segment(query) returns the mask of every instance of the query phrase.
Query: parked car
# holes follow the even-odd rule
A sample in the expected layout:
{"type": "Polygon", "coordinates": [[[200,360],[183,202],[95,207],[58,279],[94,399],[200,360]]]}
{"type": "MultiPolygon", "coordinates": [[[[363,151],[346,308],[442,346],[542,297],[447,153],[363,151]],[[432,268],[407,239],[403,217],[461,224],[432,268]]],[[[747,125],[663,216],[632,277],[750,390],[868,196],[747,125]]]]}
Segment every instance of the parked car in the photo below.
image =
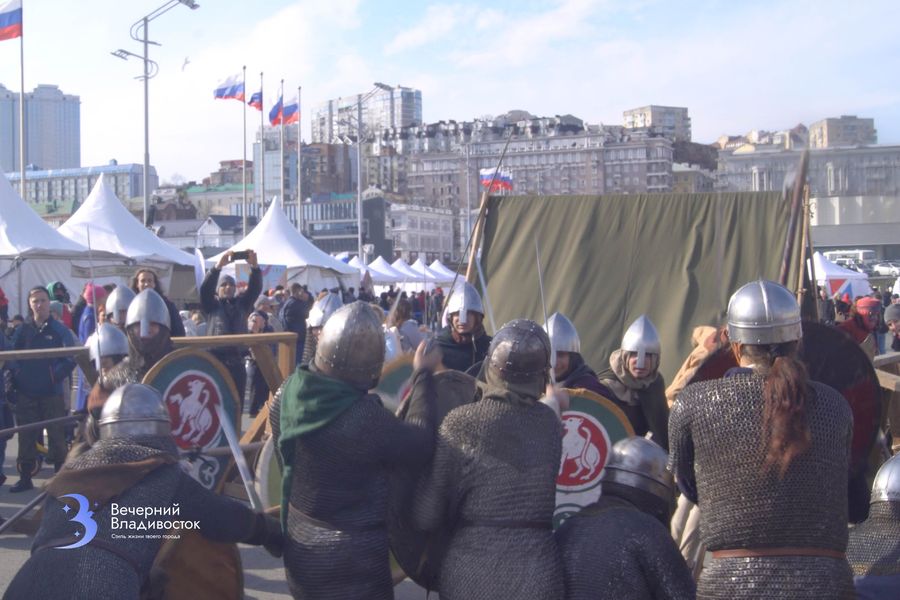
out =
{"type": "Polygon", "coordinates": [[[900,276],[900,263],[896,262],[882,262],[874,265],[873,269],[876,275],[897,277],[900,276]]]}

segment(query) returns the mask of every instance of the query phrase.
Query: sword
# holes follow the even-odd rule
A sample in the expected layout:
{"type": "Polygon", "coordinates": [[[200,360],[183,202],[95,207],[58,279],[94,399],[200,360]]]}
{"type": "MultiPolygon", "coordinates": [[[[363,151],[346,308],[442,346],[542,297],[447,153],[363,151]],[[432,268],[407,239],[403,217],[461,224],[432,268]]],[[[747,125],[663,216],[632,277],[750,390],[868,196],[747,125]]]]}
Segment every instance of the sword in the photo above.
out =
{"type": "Polygon", "coordinates": [[[247,463],[239,442],[237,435],[231,422],[220,404],[214,402],[214,406],[229,446],[245,488],[252,508],[257,512],[263,512],[265,509],[254,487],[254,479],[247,463]]]}
{"type": "MultiPolygon", "coordinates": [[[[537,238],[535,238],[536,257],[541,299],[545,328],[548,322],[544,294],[544,290],[539,246],[537,238]]],[[[556,383],[555,373],[556,359],[556,354],[551,338],[550,359],[550,378],[551,382],[555,387],[556,383]]]]}

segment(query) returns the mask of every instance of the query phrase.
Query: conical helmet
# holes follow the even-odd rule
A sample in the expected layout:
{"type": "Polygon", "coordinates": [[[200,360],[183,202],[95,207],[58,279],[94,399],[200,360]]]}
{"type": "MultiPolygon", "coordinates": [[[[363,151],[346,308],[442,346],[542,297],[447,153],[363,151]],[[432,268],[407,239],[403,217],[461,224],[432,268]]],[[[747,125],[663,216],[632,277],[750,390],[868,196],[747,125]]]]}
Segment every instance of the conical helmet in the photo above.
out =
{"type": "Polygon", "coordinates": [[[325,323],[337,309],[343,306],[341,295],[335,292],[328,292],[327,294],[315,302],[309,313],[307,320],[307,327],[323,327],[325,323]]]}
{"type": "Polygon", "coordinates": [[[488,351],[487,368],[489,375],[500,380],[512,383],[528,383],[533,381],[543,384],[546,380],[550,363],[551,344],[547,333],[533,321],[526,319],[516,319],[504,325],[493,338],[488,351]]]}
{"type": "Polygon", "coordinates": [[[324,324],[320,338],[317,344],[314,361],[316,368],[324,374],[346,382],[362,390],[368,390],[376,385],[380,377],[385,355],[385,340],[380,318],[375,313],[373,307],[364,302],[358,301],[338,308],[324,324]]]}
{"type": "Polygon", "coordinates": [[[171,429],[169,413],[160,393],[155,389],[145,384],[126,384],[113,392],[103,406],[99,422],[100,439],[127,438],[142,436],[171,436],[171,429]]]}
{"type": "Polygon", "coordinates": [[[462,285],[457,285],[452,291],[446,307],[446,313],[448,317],[455,313],[459,313],[458,322],[465,324],[467,321],[467,315],[468,311],[474,311],[484,316],[484,307],[480,296],[474,286],[465,281],[462,285]]]}
{"type": "Polygon", "coordinates": [[[94,333],[89,336],[85,344],[89,349],[90,358],[95,364],[99,372],[101,358],[112,356],[124,356],[129,354],[129,346],[127,337],[124,332],[114,325],[110,323],[102,323],[94,333]]]}
{"type": "Polygon", "coordinates": [[[577,331],[573,323],[564,315],[557,312],[550,316],[544,328],[548,334],[552,343],[553,349],[557,352],[563,352],[580,353],[580,339],[577,331]]]}
{"type": "Polygon", "coordinates": [[[108,322],[114,323],[120,327],[125,328],[126,315],[121,313],[127,313],[130,303],[135,299],[135,292],[126,286],[120,285],[113,289],[107,297],[105,304],[105,308],[108,322]]]}
{"type": "Polygon", "coordinates": [[[674,496],[674,479],[671,472],[667,470],[668,455],[664,449],[654,442],[639,436],[633,436],[621,440],[614,444],[611,455],[604,469],[600,482],[612,482],[631,487],[650,493],[670,503],[674,496]]]}
{"type": "Polygon", "coordinates": [[[633,352],[637,354],[637,368],[644,368],[646,355],[651,354],[660,355],[661,351],[661,343],[656,328],[646,315],[642,315],[629,326],[623,337],[621,347],[622,351],[633,352]]]}
{"type": "Polygon", "coordinates": [[[766,280],[758,280],[744,285],[731,296],[728,307],[727,326],[730,341],[752,345],[764,345],[785,343],[799,340],[802,336],[800,308],[793,294],[780,284],[766,280]]]}
{"type": "Polygon", "coordinates": [[[126,319],[126,328],[136,323],[140,323],[140,337],[149,337],[149,323],[156,323],[165,327],[171,331],[170,317],[167,306],[161,296],[151,288],[147,288],[135,296],[128,309],[126,319]]]}
{"type": "Polygon", "coordinates": [[[871,502],[875,502],[886,501],[891,502],[900,501],[900,455],[895,455],[885,462],[879,469],[874,481],[871,497],[871,502]]]}

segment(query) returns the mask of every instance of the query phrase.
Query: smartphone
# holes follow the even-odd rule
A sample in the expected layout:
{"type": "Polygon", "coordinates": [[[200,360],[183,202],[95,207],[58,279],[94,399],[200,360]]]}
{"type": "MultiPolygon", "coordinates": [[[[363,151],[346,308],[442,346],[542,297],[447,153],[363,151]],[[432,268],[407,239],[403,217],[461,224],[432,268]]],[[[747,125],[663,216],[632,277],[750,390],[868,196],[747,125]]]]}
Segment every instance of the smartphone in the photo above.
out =
{"type": "Polygon", "coordinates": [[[247,260],[249,257],[249,251],[237,251],[233,252],[232,257],[232,262],[240,260],[247,260]]]}

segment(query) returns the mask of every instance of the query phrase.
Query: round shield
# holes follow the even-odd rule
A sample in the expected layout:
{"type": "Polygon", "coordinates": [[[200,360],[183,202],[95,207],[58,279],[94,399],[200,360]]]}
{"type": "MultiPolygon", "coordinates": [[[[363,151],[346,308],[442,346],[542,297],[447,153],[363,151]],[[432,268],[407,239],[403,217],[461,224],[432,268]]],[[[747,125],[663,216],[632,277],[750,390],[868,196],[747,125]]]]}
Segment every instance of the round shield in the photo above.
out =
{"type": "Polygon", "coordinates": [[[232,459],[230,455],[205,456],[202,451],[229,446],[219,419],[216,404],[221,405],[236,430],[239,430],[238,397],[234,383],[227,369],[210,353],[194,348],[182,348],[165,356],[153,366],[144,378],[143,383],[151,386],[160,391],[169,411],[174,439],[180,449],[198,451],[197,457],[186,463],[188,473],[205,487],[217,491],[224,482],[224,476],[232,459]]]}
{"type": "Polygon", "coordinates": [[[385,407],[392,412],[395,412],[404,396],[408,392],[413,371],[413,354],[404,354],[384,365],[378,385],[372,391],[380,396],[385,407]]]}
{"type": "MultiPolygon", "coordinates": [[[[871,450],[878,433],[881,414],[881,391],[873,365],[866,354],[850,336],[833,327],[805,320],[802,324],[803,334],[800,357],[806,366],[811,379],[828,385],[839,391],[849,403],[853,414],[854,428],[851,449],[850,475],[855,477],[866,470],[871,450]]],[[[690,383],[722,378],[727,370],[738,365],[729,346],[725,346],[709,357],[698,369],[690,383]]]]}
{"type": "Polygon", "coordinates": [[[612,449],[613,444],[620,440],[634,435],[634,430],[623,411],[607,398],[586,389],[567,389],[571,405],[561,416],[563,427],[562,454],[557,481],[556,508],[554,515],[554,528],[558,527],[566,519],[597,500],[601,493],[600,478],[612,449]]]}
{"type": "Polygon", "coordinates": [[[277,458],[274,439],[270,437],[264,444],[258,454],[257,460],[254,466],[254,475],[256,491],[264,507],[268,508],[281,505],[282,497],[282,470],[277,458]]]}

